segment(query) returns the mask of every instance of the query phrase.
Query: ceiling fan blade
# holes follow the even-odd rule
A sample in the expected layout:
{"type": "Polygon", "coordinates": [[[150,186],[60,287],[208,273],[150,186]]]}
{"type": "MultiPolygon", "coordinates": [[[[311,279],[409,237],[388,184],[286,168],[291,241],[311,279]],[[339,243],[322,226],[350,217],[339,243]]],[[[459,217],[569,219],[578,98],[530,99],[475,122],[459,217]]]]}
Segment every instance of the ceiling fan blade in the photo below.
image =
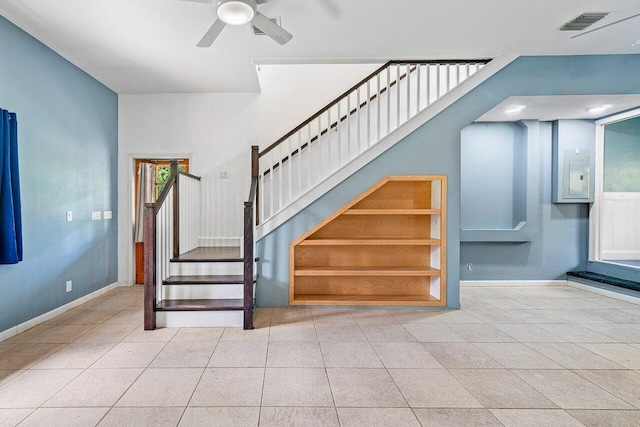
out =
{"type": "Polygon", "coordinates": [[[195,2],[199,3],[212,4],[213,2],[213,0],[181,0],[184,1],[195,2]]]}
{"type": "Polygon", "coordinates": [[[571,39],[572,39],[603,29],[614,25],[623,22],[640,16],[640,13],[636,13],[638,14],[632,15],[627,17],[596,28],[586,31],[584,31],[578,34],[571,37],[571,39]]]}
{"type": "Polygon", "coordinates": [[[197,47],[210,47],[215,40],[224,28],[226,24],[220,19],[216,19],[200,41],[197,45],[197,47]]]}
{"type": "Polygon", "coordinates": [[[262,31],[271,38],[278,43],[282,45],[290,41],[293,36],[288,32],[273,22],[268,18],[264,15],[259,12],[256,13],[252,21],[251,21],[253,25],[262,31]]]}
{"type": "Polygon", "coordinates": [[[269,0],[256,0],[256,3],[259,4],[263,4],[267,2],[269,0]]]}

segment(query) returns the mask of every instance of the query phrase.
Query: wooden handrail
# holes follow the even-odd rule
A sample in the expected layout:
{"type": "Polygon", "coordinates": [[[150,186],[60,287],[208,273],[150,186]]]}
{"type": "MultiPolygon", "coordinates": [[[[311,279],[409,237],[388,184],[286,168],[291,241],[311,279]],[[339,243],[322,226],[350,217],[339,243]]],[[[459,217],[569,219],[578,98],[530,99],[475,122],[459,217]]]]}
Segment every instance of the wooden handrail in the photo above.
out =
{"type": "Polygon", "coordinates": [[[275,142],[259,153],[260,158],[276,147],[285,140],[297,132],[316,118],[328,110],[339,101],[348,95],[360,86],[390,65],[393,61],[389,61],[357,83],[317,112],[275,142]]]}
{"type": "MultiPolygon", "coordinates": [[[[358,112],[358,111],[377,98],[379,94],[385,93],[387,91],[387,87],[385,87],[380,90],[378,94],[374,94],[370,98],[354,108],[324,129],[317,135],[311,138],[311,139],[300,146],[300,150],[307,148],[312,143],[316,141],[332,129],[336,128],[340,122],[342,122],[358,112]]],[[[298,154],[299,149],[295,149],[288,155],[263,172],[263,176],[267,175],[281,164],[283,164],[295,155],[298,154]]],[[[408,73],[405,73],[389,84],[389,88],[391,88],[407,77],[408,73]]],[[[416,67],[409,69],[409,73],[415,72],[416,67]]],[[[394,62],[390,65],[403,65],[400,63],[394,62]]],[[[334,102],[341,100],[341,97],[334,102]]]]}
{"type": "Polygon", "coordinates": [[[163,189],[155,203],[149,203],[145,204],[144,215],[143,219],[144,223],[144,291],[144,330],[151,330],[156,328],[156,318],[155,314],[156,302],[156,274],[157,258],[156,247],[157,215],[165,203],[170,192],[173,188],[173,225],[172,229],[173,239],[173,257],[179,256],[179,184],[180,176],[184,176],[201,181],[200,177],[184,172],[179,171],[178,164],[178,160],[171,160],[170,167],[170,175],[163,189]]]}
{"type": "Polygon", "coordinates": [[[185,172],[181,171],[179,171],[179,174],[185,176],[186,176],[199,181],[201,180],[201,177],[185,172]]]}
{"type": "Polygon", "coordinates": [[[344,92],[317,112],[279,139],[260,152],[259,157],[263,156],[276,147],[285,140],[294,134],[333,106],[369,80],[388,67],[394,65],[407,65],[411,64],[422,65],[450,65],[473,62],[474,63],[488,63],[491,59],[484,58],[475,60],[471,59],[432,60],[391,60],[387,62],[344,92]]]}
{"type": "Polygon", "coordinates": [[[154,214],[158,212],[164,203],[168,195],[171,188],[175,183],[176,179],[175,176],[170,176],[169,180],[166,182],[164,187],[158,198],[155,203],[150,203],[154,209],[154,214]]]}

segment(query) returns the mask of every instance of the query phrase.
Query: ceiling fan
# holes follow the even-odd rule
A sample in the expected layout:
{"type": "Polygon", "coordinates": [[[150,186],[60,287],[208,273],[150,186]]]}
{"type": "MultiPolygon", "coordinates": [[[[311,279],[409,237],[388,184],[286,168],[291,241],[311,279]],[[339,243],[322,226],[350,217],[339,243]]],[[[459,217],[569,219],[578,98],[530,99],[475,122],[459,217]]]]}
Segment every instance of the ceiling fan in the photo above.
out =
{"type": "MultiPolygon", "coordinates": [[[[250,23],[278,43],[283,45],[292,39],[292,35],[257,10],[257,5],[265,3],[268,0],[218,0],[214,6],[217,14],[217,18],[205,34],[197,45],[197,47],[210,47],[215,40],[227,24],[232,25],[242,25],[250,23]]],[[[212,3],[212,0],[186,0],[202,3],[212,3]]]]}

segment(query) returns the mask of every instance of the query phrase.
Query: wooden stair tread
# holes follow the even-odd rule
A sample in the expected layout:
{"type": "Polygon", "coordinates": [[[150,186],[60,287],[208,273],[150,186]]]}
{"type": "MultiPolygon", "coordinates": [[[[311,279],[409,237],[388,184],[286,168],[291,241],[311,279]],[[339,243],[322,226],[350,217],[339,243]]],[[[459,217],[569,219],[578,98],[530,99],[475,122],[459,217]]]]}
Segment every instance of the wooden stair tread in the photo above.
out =
{"type": "Polygon", "coordinates": [[[343,246],[360,245],[437,245],[441,244],[439,239],[435,239],[395,238],[391,239],[367,238],[354,239],[348,238],[350,239],[309,239],[299,242],[298,245],[303,246],[328,246],[332,245],[336,246],[339,245],[343,246]]]}
{"type": "Polygon", "coordinates": [[[198,247],[177,257],[172,258],[170,262],[243,262],[243,256],[240,250],[240,247],[198,247]]]}
{"type": "Polygon", "coordinates": [[[441,213],[441,209],[361,209],[353,208],[343,212],[343,215],[436,215],[441,213]]]}
{"type": "Polygon", "coordinates": [[[176,299],[174,300],[164,300],[158,303],[156,307],[156,311],[212,311],[235,310],[244,310],[244,303],[243,299],[176,299]]]}
{"type": "MultiPolygon", "coordinates": [[[[184,276],[171,276],[164,280],[162,284],[169,285],[177,285],[200,284],[244,284],[244,275],[186,275],[184,276]]],[[[255,276],[254,281],[255,283],[255,276]]]]}
{"type": "Polygon", "coordinates": [[[323,266],[319,267],[297,267],[293,273],[297,276],[425,276],[440,275],[440,270],[430,267],[415,267],[411,266],[407,267],[397,266],[323,266]]]}

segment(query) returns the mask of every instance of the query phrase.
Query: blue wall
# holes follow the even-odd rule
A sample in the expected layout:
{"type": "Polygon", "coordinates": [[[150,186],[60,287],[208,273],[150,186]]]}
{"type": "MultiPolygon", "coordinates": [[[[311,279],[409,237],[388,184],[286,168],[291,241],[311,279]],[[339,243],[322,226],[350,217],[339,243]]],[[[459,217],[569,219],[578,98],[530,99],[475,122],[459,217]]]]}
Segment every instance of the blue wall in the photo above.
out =
{"type": "Polygon", "coordinates": [[[461,280],[543,280],[564,279],[564,275],[568,270],[586,269],[588,253],[588,204],[552,204],[552,122],[540,122],[540,137],[538,142],[539,158],[538,164],[528,166],[538,168],[538,175],[537,226],[526,242],[464,242],[460,244],[460,270],[461,280]],[[467,263],[473,263],[473,269],[470,273],[466,269],[467,263]]]}
{"type": "Polygon", "coordinates": [[[0,265],[0,332],[65,304],[117,281],[117,125],[117,95],[113,92],[5,19],[0,18],[0,107],[17,113],[19,128],[19,149],[23,215],[24,261],[15,265],[0,265]],[[113,220],[91,221],[91,211],[113,210],[113,220]],[[73,280],[73,291],[65,293],[66,280],[73,280]],[[73,222],[65,222],[65,212],[73,210],[73,222]]]}
{"type": "Polygon", "coordinates": [[[510,95],[597,94],[640,93],[640,82],[636,70],[640,69],[640,55],[591,56],[522,57],[512,63],[363,168],[258,242],[258,253],[261,258],[258,267],[257,303],[261,306],[286,306],[288,302],[289,243],[379,180],[390,174],[447,174],[449,178],[447,254],[448,280],[447,301],[450,308],[459,308],[459,285],[461,267],[471,257],[475,267],[471,275],[461,277],[470,280],[493,279],[554,279],[559,277],[561,269],[565,271],[587,262],[587,207],[579,204],[551,205],[550,125],[548,144],[544,149],[544,160],[541,177],[543,185],[539,196],[543,205],[540,214],[544,219],[538,223],[538,234],[529,243],[465,243],[461,252],[459,236],[460,156],[460,131],[510,95]],[[554,254],[558,255],[556,260],[548,260],[554,254]]]}
{"type": "Polygon", "coordinates": [[[461,133],[461,203],[460,224],[462,229],[514,229],[519,223],[526,221],[527,133],[525,127],[519,123],[509,122],[507,123],[474,123],[464,128],[461,133]]]}

